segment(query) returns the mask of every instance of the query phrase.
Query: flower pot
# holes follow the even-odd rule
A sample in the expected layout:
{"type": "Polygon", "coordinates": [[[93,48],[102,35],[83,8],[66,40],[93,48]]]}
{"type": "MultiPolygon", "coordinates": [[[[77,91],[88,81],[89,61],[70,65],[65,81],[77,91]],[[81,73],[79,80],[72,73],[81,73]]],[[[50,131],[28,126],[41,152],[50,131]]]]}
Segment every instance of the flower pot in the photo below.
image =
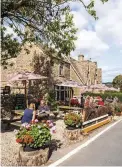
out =
{"type": "Polygon", "coordinates": [[[70,143],[79,141],[83,140],[83,135],[81,133],[81,129],[75,129],[77,128],[74,129],[70,128],[72,129],[67,129],[67,127],[64,131],[64,137],[66,140],[67,141],[70,143]]]}
{"type": "Polygon", "coordinates": [[[28,146],[24,146],[26,147],[23,147],[23,151],[25,152],[29,152],[39,150],[41,148],[33,148],[28,146]]]}
{"type": "Polygon", "coordinates": [[[32,151],[33,150],[29,151],[25,151],[25,148],[21,146],[19,150],[18,156],[17,158],[17,162],[19,166],[41,166],[41,165],[46,163],[48,161],[49,155],[49,147],[44,149],[35,149],[32,151]]]}
{"type": "Polygon", "coordinates": [[[122,112],[118,112],[117,111],[116,116],[121,116],[122,114],[122,112]]]}

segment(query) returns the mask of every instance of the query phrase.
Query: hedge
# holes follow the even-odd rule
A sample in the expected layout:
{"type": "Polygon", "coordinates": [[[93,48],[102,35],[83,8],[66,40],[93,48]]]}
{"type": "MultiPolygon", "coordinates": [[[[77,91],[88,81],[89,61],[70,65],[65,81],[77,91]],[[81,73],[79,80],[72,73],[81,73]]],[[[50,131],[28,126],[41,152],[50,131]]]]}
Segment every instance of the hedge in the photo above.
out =
{"type": "Polygon", "coordinates": [[[87,96],[87,95],[95,97],[96,96],[101,96],[104,100],[108,97],[113,97],[114,99],[115,96],[118,97],[119,101],[121,101],[122,103],[122,93],[120,92],[105,92],[104,94],[102,93],[93,93],[87,92],[89,93],[84,93],[85,96],[87,96]]]}

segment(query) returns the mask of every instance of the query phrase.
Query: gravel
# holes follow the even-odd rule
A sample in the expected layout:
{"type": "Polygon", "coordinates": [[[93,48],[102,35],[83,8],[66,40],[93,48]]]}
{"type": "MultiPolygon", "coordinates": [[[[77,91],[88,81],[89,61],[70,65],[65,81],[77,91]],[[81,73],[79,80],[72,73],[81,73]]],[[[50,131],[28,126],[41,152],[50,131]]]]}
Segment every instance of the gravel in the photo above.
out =
{"type": "Polygon", "coordinates": [[[17,166],[16,158],[19,148],[20,145],[17,143],[16,143],[15,139],[16,141],[15,136],[14,129],[11,129],[12,131],[1,132],[0,134],[1,140],[1,154],[2,152],[1,157],[1,166],[17,166]]]}
{"type": "MultiPolygon", "coordinates": [[[[14,140],[16,140],[15,135],[14,129],[17,129],[14,127],[15,126],[11,127],[12,128],[8,130],[10,131],[4,131],[0,133],[1,141],[1,166],[17,166],[16,156],[17,156],[19,149],[20,145],[14,140]]],[[[52,139],[59,141],[58,144],[62,143],[63,144],[65,142],[63,136],[64,126],[65,128],[64,121],[62,120],[57,120],[56,123],[56,134],[55,132],[52,136],[52,139]]],[[[6,128],[3,125],[2,124],[2,129],[6,128]]]]}

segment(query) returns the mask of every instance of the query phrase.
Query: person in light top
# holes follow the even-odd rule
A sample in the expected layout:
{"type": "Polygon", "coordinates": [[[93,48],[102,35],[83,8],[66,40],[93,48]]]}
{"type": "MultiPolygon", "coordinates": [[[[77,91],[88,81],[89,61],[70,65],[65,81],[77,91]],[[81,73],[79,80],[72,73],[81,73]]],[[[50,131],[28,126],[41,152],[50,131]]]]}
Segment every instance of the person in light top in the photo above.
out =
{"type": "Polygon", "coordinates": [[[44,99],[43,98],[40,102],[40,104],[38,108],[39,114],[44,113],[45,113],[49,114],[50,110],[51,109],[47,106],[49,105],[46,105],[46,103],[44,99]]]}

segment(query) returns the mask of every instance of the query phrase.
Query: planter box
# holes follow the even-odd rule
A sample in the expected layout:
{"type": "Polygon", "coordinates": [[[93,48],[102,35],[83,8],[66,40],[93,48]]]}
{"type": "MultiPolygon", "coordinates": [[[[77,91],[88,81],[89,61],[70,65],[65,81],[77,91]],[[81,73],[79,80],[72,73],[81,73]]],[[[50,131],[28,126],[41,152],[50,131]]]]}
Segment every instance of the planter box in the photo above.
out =
{"type": "Polygon", "coordinates": [[[66,139],[67,140],[70,142],[73,141],[77,141],[75,142],[83,140],[83,135],[81,133],[81,129],[76,129],[72,130],[66,129],[64,131],[64,136],[66,139]]]}
{"type": "Polygon", "coordinates": [[[17,158],[17,162],[19,166],[39,166],[46,163],[48,161],[49,155],[49,148],[41,149],[28,152],[23,150],[25,149],[21,146],[19,150],[18,156],[17,158]]]}
{"type": "Polygon", "coordinates": [[[122,116],[122,112],[118,112],[117,111],[116,116],[122,116]]]}

